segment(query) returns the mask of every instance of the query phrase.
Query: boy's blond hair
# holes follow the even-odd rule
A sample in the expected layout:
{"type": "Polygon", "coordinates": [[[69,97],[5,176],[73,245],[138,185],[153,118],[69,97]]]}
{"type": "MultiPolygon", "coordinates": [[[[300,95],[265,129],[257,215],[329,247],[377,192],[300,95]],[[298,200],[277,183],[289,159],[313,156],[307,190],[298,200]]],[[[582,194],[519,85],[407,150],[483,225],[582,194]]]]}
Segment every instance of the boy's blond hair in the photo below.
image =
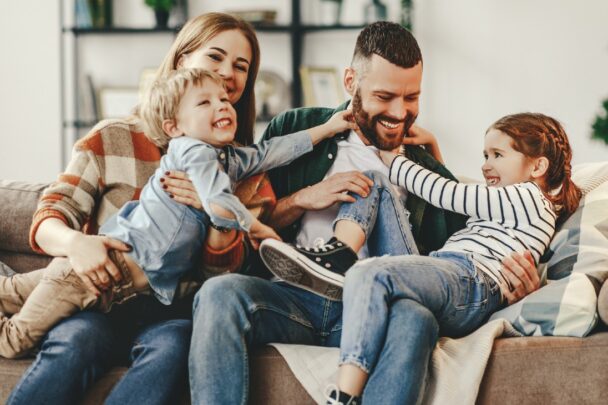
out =
{"type": "Polygon", "coordinates": [[[170,72],[165,76],[154,81],[146,90],[140,105],[140,115],[142,119],[145,132],[149,139],[162,149],[166,149],[171,138],[165,132],[162,127],[163,121],[169,119],[176,119],[178,110],[181,100],[187,89],[191,86],[202,86],[205,80],[211,80],[225,89],[225,83],[221,77],[216,73],[207,70],[191,68],[193,69],[180,69],[170,72]]]}

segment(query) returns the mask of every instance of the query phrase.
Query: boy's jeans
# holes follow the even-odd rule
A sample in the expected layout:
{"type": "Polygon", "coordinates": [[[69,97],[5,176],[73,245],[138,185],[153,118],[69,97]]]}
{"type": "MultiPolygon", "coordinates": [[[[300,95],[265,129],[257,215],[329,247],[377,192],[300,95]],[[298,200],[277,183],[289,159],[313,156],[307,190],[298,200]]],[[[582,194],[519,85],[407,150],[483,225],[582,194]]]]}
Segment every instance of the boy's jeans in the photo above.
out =
{"type": "Polygon", "coordinates": [[[368,259],[358,263],[347,272],[343,298],[344,307],[340,362],[356,365],[366,372],[371,374],[363,395],[363,403],[374,403],[372,399],[383,397],[383,403],[398,403],[417,404],[421,399],[424,391],[429,361],[439,335],[459,337],[470,333],[487,320],[490,315],[501,307],[501,294],[498,286],[474,266],[469,254],[452,252],[433,252],[429,257],[415,256],[384,257],[368,259]],[[382,358],[397,355],[401,357],[401,367],[392,369],[382,366],[382,358]],[[400,336],[400,341],[391,341],[391,336],[400,336]],[[400,317],[396,318],[396,310],[400,313],[400,317]]]}
{"type": "Polygon", "coordinates": [[[367,197],[363,198],[356,194],[350,193],[356,200],[351,203],[343,203],[334,223],[334,228],[338,221],[347,220],[357,223],[365,233],[369,256],[371,257],[389,255],[395,255],[418,254],[418,250],[413,237],[408,217],[409,213],[400,197],[387,177],[376,171],[367,171],[362,173],[375,182],[367,197]]]}

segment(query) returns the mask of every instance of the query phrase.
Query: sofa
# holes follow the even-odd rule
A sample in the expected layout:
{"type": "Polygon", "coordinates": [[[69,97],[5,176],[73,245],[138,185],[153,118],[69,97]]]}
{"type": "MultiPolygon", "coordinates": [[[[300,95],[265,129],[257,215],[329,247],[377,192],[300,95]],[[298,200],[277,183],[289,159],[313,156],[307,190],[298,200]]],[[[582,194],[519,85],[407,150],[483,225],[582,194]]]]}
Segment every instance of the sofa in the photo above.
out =
{"type": "MultiPolygon", "coordinates": [[[[608,283],[604,283],[601,288],[598,308],[602,319],[586,338],[564,337],[537,337],[503,338],[496,340],[482,382],[476,403],[485,405],[504,404],[536,404],[606,404],[603,392],[608,386],[608,326],[608,283]]],[[[18,272],[25,272],[43,267],[50,261],[49,257],[33,252],[28,243],[28,232],[32,216],[41,192],[46,185],[0,180],[0,261],[18,272]]],[[[251,404],[310,404],[314,402],[295,377],[282,357],[273,347],[255,349],[251,357],[251,404]]],[[[14,360],[0,359],[0,400],[3,404],[22,374],[32,362],[31,358],[14,360]]],[[[82,402],[88,404],[100,404],[126,368],[117,367],[102,378],[87,392],[82,402]]],[[[186,391],[182,402],[189,403],[186,391]]]]}

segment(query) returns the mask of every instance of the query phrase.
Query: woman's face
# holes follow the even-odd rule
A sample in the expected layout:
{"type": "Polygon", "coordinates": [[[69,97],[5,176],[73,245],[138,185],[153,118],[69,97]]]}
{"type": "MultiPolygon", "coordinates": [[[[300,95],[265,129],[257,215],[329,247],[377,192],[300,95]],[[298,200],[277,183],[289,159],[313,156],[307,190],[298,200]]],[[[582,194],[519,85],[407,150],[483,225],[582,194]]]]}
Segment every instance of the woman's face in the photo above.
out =
{"type": "Polygon", "coordinates": [[[183,55],[178,63],[178,67],[183,68],[200,68],[209,70],[218,73],[226,82],[228,97],[231,103],[234,104],[241,98],[247,82],[248,74],[252,60],[252,52],[251,47],[246,37],[238,30],[228,30],[220,33],[213,37],[199,48],[191,53],[183,55]]]}

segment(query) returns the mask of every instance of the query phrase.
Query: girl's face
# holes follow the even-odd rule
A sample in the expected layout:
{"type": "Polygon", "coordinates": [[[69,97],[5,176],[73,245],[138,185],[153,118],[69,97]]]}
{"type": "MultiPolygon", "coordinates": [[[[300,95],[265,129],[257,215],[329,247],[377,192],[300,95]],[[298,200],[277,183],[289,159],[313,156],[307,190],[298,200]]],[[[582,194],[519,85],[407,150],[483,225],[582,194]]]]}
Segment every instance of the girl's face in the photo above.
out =
{"type": "Polygon", "coordinates": [[[501,187],[533,180],[533,173],[535,169],[535,164],[533,159],[529,159],[523,154],[515,150],[512,145],[513,143],[512,138],[502,132],[492,128],[486,133],[484,144],[484,154],[485,162],[482,166],[482,172],[488,186],[494,186],[501,187]]]}
{"type": "Polygon", "coordinates": [[[226,90],[211,80],[206,80],[199,86],[188,86],[180,102],[175,121],[179,133],[205,142],[218,148],[233,142],[237,126],[236,113],[230,102],[226,90]]]}
{"type": "Polygon", "coordinates": [[[227,89],[228,97],[231,103],[234,104],[241,98],[247,82],[250,65],[252,61],[252,52],[251,47],[246,37],[238,30],[227,30],[220,33],[213,37],[199,48],[191,53],[183,55],[178,63],[178,67],[183,68],[200,68],[212,71],[217,73],[225,80],[227,89]]]}

